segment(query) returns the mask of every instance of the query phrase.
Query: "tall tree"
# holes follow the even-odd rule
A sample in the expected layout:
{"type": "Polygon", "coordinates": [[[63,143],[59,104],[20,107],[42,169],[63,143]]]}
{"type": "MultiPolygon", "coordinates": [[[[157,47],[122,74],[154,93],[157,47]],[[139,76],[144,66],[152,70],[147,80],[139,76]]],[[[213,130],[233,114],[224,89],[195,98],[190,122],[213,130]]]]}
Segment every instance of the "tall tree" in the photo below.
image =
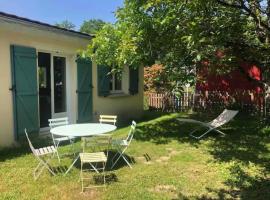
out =
{"type": "Polygon", "coordinates": [[[106,23],[103,20],[99,19],[90,19],[92,20],[84,21],[80,28],[80,32],[82,32],[90,34],[94,34],[98,32],[106,23]]]}
{"type": "Polygon", "coordinates": [[[262,67],[263,73],[265,76],[265,80],[263,80],[264,84],[269,81],[269,77],[270,67],[269,69],[270,61],[270,0],[233,0],[235,1],[227,0],[216,0],[217,3],[222,7],[226,9],[232,9],[236,12],[240,12],[245,19],[249,20],[249,26],[246,32],[247,36],[248,35],[250,40],[246,40],[250,44],[249,47],[250,52],[249,56],[262,67]],[[256,54],[252,54],[255,50],[256,54]]]}
{"type": "Polygon", "coordinates": [[[59,23],[55,23],[55,25],[61,28],[64,28],[70,30],[75,30],[75,28],[76,26],[71,22],[67,20],[65,20],[59,23]]]}
{"type": "Polygon", "coordinates": [[[217,73],[226,73],[239,66],[241,61],[257,64],[267,71],[270,60],[269,35],[269,27],[270,22],[268,13],[270,9],[268,1],[254,0],[194,0],[190,1],[162,0],[125,0],[123,8],[119,9],[116,13],[117,23],[100,31],[89,47],[90,55],[95,57],[99,62],[113,66],[113,68],[120,68],[124,65],[129,65],[138,66],[139,64],[150,65],[157,62],[163,65],[171,83],[176,87],[180,84],[182,85],[188,82],[193,82],[195,77],[195,72],[201,65],[206,60],[211,70],[217,73]]]}

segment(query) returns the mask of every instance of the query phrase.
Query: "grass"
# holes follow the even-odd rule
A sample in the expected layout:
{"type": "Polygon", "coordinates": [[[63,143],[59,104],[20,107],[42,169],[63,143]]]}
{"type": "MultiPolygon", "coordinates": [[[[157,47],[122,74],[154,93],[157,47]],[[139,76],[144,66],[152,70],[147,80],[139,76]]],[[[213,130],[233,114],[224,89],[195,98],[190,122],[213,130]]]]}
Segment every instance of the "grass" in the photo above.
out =
{"type": "MultiPolygon", "coordinates": [[[[65,177],[61,172],[55,177],[50,176],[47,172],[41,175],[40,179],[35,182],[32,177],[32,170],[37,164],[27,146],[13,149],[6,149],[0,150],[0,199],[129,199],[247,199],[270,199],[270,129],[261,124],[257,118],[239,115],[230,123],[221,130],[228,134],[224,137],[214,133],[202,140],[198,141],[187,136],[189,132],[194,126],[189,124],[180,124],[175,120],[178,116],[205,120],[213,118],[213,116],[193,113],[163,114],[154,112],[146,114],[138,126],[135,138],[127,152],[130,159],[134,160],[133,169],[127,167],[124,162],[120,162],[116,169],[108,172],[110,177],[114,177],[105,188],[92,189],[80,194],[79,171],[79,164],[65,177]]],[[[59,167],[56,159],[52,164],[56,169],[64,171],[73,160],[68,157],[64,157],[59,167]]],[[[128,126],[119,129],[114,133],[115,137],[123,137],[128,132],[128,126]]],[[[38,139],[34,141],[35,146],[42,146],[50,140],[38,139]]],[[[63,146],[59,151],[64,152],[69,150],[69,146],[63,146]]],[[[80,141],[75,146],[79,147],[80,141]]]]}

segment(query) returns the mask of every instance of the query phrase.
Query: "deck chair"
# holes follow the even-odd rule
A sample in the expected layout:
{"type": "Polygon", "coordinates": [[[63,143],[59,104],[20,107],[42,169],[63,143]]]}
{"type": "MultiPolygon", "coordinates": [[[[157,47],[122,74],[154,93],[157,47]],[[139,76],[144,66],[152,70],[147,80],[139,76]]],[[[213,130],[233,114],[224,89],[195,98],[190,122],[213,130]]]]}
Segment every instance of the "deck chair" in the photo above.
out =
{"type": "MultiPolygon", "coordinates": [[[[74,143],[75,137],[67,137],[57,136],[51,133],[52,138],[55,148],[58,149],[60,143],[68,141],[72,146],[72,151],[74,155],[74,143]]],[[[62,118],[50,119],[48,120],[50,129],[55,128],[53,127],[68,125],[68,118],[66,117],[62,118]]],[[[60,158],[57,150],[57,156],[60,164],[60,158]]]]}
{"type": "Polygon", "coordinates": [[[111,168],[113,168],[115,165],[119,160],[121,156],[131,169],[132,167],[128,160],[124,154],[127,149],[129,146],[133,138],[136,126],[136,122],[134,121],[133,120],[128,134],[126,138],[124,139],[116,139],[112,140],[112,146],[116,148],[117,152],[112,159],[112,163],[113,163],[111,168]],[[115,162],[114,160],[115,158],[115,162]]]}
{"type": "Polygon", "coordinates": [[[201,125],[199,128],[193,130],[190,134],[191,137],[198,139],[200,139],[213,130],[223,135],[225,135],[226,134],[219,130],[217,128],[227,123],[234,118],[238,111],[233,110],[229,110],[225,109],[218,117],[211,121],[207,123],[191,119],[186,119],[180,118],[176,119],[181,122],[186,122],[193,123],[201,125]],[[200,129],[200,128],[204,127],[208,128],[206,132],[199,136],[195,136],[194,133],[200,129]]]}
{"type": "Polygon", "coordinates": [[[110,123],[114,125],[116,124],[117,120],[117,116],[115,115],[100,115],[100,117],[99,122],[102,123],[110,123]]]}
{"type": "Polygon", "coordinates": [[[27,138],[30,148],[35,157],[39,162],[37,166],[34,170],[33,174],[34,178],[36,181],[41,174],[45,167],[52,175],[56,175],[55,174],[51,168],[50,169],[49,163],[50,159],[52,159],[57,152],[57,149],[53,146],[49,146],[37,149],[34,148],[30,140],[26,128],[25,130],[26,138],[27,138]],[[49,156],[51,157],[46,160],[45,161],[45,157],[49,156]]]}
{"type": "Polygon", "coordinates": [[[80,180],[81,180],[82,192],[84,192],[84,189],[89,188],[98,187],[100,186],[91,186],[86,187],[84,184],[84,180],[90,179],[92,178],[86,177],[83,174],[84,171],[88,171],[90,170],[94,171],[99,174],[102,173],[103,175],[103,185],[101,186],[104,186],[106,182],[105,175],[105,170],[108,158],[108,155],[111,144],[111,135],[109,134],[99,135],[92,137],[83,137],[82,139],[83,153],[80,153],[79,155],[81,163],[80,180]],[[85,164],[89,164],[91,168],[87,170],[83,170],[83,166],[85,164]],[[99,151],[93,151],[92,145],[98,145],[99,149],[99,151]],[[106,153],[103,153],[105,149],[106,153]],[[90,151],[89,149],[88,147],[90,147],[90,151]]]}

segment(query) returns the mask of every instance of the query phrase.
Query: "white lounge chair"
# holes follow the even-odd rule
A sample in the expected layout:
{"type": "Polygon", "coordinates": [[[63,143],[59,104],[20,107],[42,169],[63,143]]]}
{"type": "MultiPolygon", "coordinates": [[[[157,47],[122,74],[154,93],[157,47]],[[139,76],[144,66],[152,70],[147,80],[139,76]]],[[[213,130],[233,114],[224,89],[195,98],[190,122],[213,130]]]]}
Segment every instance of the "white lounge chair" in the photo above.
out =
{"type": "Polygon", "coordinates": [[[185,122],[198,124],[202,126],[194,130],[190,133],[190,136],[197,139],[200,139],[211,131],[213,130],[223,135],[225,135],[226,134],[219,130],[217,128],[227,123],[234,118],[238,111],[233,110],[229,110],[225,109],[218,117],[208,123],[195,120],[191,119],[178,118],[177,120],[181,122],[185,122]],[[208,130],[201,135],[199,136],[192,135],[199,129],[201,128],[204,127],[208,128],[208,130]]]}
{"type": "Polygon", "coordinates": [[[129,163],[127,158],[126,158],[124,154],[127,149],[129,146],[133,138],[136,126],[136,122],[134,121],[133,120],[128,134],[126,138],[124,139],[116,139],[112,140],[112,146],[116,148],[117,152],[112,159],[112,164],[113,162],[112,169],[119,160],[122,157],[126,163],[127,163],[130,168],[132,168],[131,164],[129,163]],[[115,161],[114,162],[115,157],[116,159],[115,161]],[[116,157],[118,155],[117,159],[116,157]]]}
{"type": "Polygon", "coordinates": [[[117,116],[115,115],[100,115],[100,117],[99,122],[102,123],[113,123],[111,124],[115,125],[117,121],[117,116]]]}
{"type": "Polygon", "coordinates": [[[57,149],[53,146],[49,146],[37,149],[34,148],[30,140],[26,128],[25,130],[26,138],[27,138],[30,148],[32,152],[36,158],[39,162],[39,163],[36,168],[35,168],[33,173],[34,179],[35,180],[39,179],[38,178],[41,174],[45,167],[46,168],[47,168],[49,172],[53,175],[55,175],[55,174],[48,164],[51,158],[53,158],[56,153],[57,153],[57,149]],[[51,156],[49,159],[45,160],[46,155],[47,156],[51,156]],[[42,169],[39,169],[40,168],[42,169]]]}
{"type": "MultiPolygon", "coordinates": [[[[74,153],[75,155],[74,150],[74,141],[75,137],[66,137],[56,136],[52,134],[51,134],[55,148],[58,149],[59,146],[61,142],[69,141],[72,146],[73,155],[74,153]]],[[[50,119],[48,120],[50,129],[54,128],[55,127],[67,125],[69,124],[68,122],[68,118],[66,117],[62,118],[60,118],[50,119]]],[[[59,163],[60,163],[60,158],[57,150],[57,155],[59,163]]]]}

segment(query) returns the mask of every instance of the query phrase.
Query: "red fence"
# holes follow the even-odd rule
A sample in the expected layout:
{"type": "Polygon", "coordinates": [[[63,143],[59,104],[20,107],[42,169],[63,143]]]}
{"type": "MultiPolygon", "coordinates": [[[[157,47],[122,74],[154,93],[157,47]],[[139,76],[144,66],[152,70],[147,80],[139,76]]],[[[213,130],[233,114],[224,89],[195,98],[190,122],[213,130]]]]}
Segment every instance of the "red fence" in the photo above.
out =
{"type": "Polygon", "coordinates": [[[266,109],[270,111],[269,106],[265,106],[264,99],[261,94],[249,91],[236,91],[232,94],[222,91],[212,91],[210,92],[189,93],[185,93],[179,98],[173,95],[171,95],[152,93],[146,94],[147,101],[148,103],[149,109],[168,111],[184,111],[189,109],[200,110],[220,110],[226,108],[236,109],[244,111],[250,113],[262,113],[266,109]]]}

